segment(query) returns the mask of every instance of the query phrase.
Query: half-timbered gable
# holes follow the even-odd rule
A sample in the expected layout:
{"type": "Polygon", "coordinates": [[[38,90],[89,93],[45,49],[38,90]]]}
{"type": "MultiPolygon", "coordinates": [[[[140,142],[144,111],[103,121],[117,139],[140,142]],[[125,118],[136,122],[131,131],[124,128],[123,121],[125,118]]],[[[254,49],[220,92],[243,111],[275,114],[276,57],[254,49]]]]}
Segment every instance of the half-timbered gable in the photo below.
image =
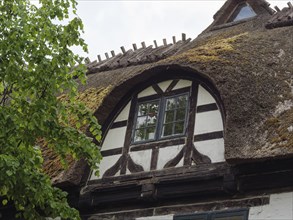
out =
{"type": "MultiPolygon", "coordinates": [[[[225,161],[224,156],[224,147],[223,130],[224,114],[222,104],[219,96],[217,96],[216,89],[207,81],[198,76],[188,76],[188,72],[184,78],[184,70],[179,68],[177,73],[172,77],[165,77],[166,79],[151,78],[148,82],[144,82],[142,86],[140,84],[130,97],[125,97],[124,105],[117,108],[117,112],[107,128],[102,144],[101,151],[104,157],[100,165],[100,178],[108,176],[114,176],[154,170],[160,170],[173,167],[180,167],[188,165],[221,162],[225,161]]],[[[98,179],[93,172],[89,180],[98,179]]],[[[164,70],[163,74],[168,76],[168,70],[164,70]]]]}

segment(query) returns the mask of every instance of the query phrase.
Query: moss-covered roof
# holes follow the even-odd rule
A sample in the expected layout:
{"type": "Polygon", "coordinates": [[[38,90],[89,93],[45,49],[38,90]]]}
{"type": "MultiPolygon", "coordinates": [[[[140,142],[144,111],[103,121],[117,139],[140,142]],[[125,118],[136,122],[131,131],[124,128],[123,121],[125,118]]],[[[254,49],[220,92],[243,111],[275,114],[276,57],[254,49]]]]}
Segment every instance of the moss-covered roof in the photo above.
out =
{"type": "Polygon", "coordinates": [[[166,69],[174,66],[192,69],[208,77],[219,91],[226,111],[225,136],[226,160],[246,160],[258,158],[269,158],[293,154],[293,146],[290,141],[293,137],[293,133],[286,130],[288,126],[282,123],[288,123],[290,114],[285,112],[280,116],[276,116],[275,112],[282,103],[287,103],[293,100],[292,84],[293,66],[292,58],[293,54],[292,27],[285,27],[269,30],[265,28],[266,22],[271,18],[271,14],[262,14],[251,20],[226,28],[204,32],[187,46],[173,55],[153,63],[126,67],[97,73],[89,75],[89,84],[85,87],[81,87],[81,91],[92,87],[104,87],[111,84],[111,90],[100,108],[98,108],[96,114],[102,124],[120,99],[136,85],[150,78],[165,73],[166,69]],[[274,117],[278,119],[279,138],[274,137],[271,126],[266,122],[274,117]],[[282,131],[286,137],[288,144],[284,144],[282,131]]]}
{"type": "Polygon", "coordinates": [[[131,65],[105,70],[98,69],[95,73],[91,68],[87,86],[81,85],[79,89],[81,93],[80,99],[86,102],[88,106],[92,109],[102,125],[106,122],[117,104],[138,85],[151,78],[164,76],[171,68],[193,70],[209,79],[219,91],[225,110],[225,158],[231,162],[239,162],[272,158],[293,157],[293,39],[293,26],[270,29],[266,29],[265,25],[272,16],[268,13],[262,13],[255,17],[239,24],[211,31],[209,28],[188,44],[181,48],[177,48],[173,54],[157,61],[141,64],[137,63],[131,65]]]}
{"type": "MultiPolygon", "coordinates": [[[[71,185],[78,185],[82,179],[82,175],[76,175],[76,169],[80,169],[82,171],[86,166],[85,162],[81,161],[75,161],[72,157],[68,156],[66,159],[68,163],[68,170],[66,170],[61,161],[60,157],[50,148],[47,145],[44,141],[40,140],[38,144],[42,146],[42,152],[44,159],[43,168],[45,173],[47,173],[51,178],[53,184],[58,185],[70,184],[71,185]]],[[[77,100],[85,103],[86,107],[94,112],[100,106],[103,101],[104,97],[106,97],[111,88],[111,84],[106,87],[96,87],[88,88],[83,91],[80,91],[77,97],[77,100]]],[[[67,100],[67,95],[64,94],[58,97],[59,99],[67,100]]],[[[79,128],[84,131],[87,130],[85,126],[79,128]]]]}

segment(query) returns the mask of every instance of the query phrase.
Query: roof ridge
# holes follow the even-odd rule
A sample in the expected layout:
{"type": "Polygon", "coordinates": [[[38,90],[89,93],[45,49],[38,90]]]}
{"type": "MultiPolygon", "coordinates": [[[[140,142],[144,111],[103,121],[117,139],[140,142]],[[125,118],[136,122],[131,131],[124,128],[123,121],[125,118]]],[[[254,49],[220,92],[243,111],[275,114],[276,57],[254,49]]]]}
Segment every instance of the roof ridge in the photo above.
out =
{"type": "Polygon", "coordinates": [[[282,10],[280,9],[276,6],[274,7],[276,11],[272,16],[270,20],[267,23],[265,27],[269,29],[280,27],[288,26],[292,26],[293,24],[293,6],[291,2],[289,2],[287,3],[288,7],[284,7],[282,10]]]}
{"type": "Polygon", "coordinates": [[[182,33],[181,40],[176,41],[176,37],[174,35],[172,38],[172,43],[168,44],[166,38],[163,39],[163,44],[159,46],[156,40],[153,41],[155,45],[146,46],[145,41],[141,42],[141,47],[137,49],[137,46],[134,42],[133,49],[126,50],[124,46],[121,46],[120,48],[122,52],[116,55],[114,50],[111,51],[111,58],[107,52],[105,54],[106,59],[103,60],[100,54],[97,56],[98,60],[90,61],[89,58],[86,58],[86,63],[88,70],[88,74],[110,70],[119,68],[123,67],[155,62],[161,59],[165,58],[174,54],[181,48],[187,44],[191,43],[191,38],[186,39],[186,34],[182,33]]]}

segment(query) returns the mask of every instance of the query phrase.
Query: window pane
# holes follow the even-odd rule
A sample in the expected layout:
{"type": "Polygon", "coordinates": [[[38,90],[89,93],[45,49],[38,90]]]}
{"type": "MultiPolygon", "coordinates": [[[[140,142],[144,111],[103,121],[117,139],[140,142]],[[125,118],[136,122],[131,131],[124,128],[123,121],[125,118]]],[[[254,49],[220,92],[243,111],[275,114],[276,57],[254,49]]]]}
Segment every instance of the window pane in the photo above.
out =
{"type": "Polygon", "coordinates": [[[147,122],[148,126],[156,126],[158,114],[158,106],[159,108],[158,102],[154,102],[156,103],[149,103],[148,110],[148,117],[147,122]]]}
{"type": "Polygon", "coordinates": [[[170,98],[166,100],[166,110],[170,110],[176,108],[176,98],[170,98]]]}
{"type": "Polygon", "coordinates": [[[158,100],[157,102],[149,103],[148,106],[148,113],[151,114],[157,114],[158,112],[158,106],[159,108],[158,100]]]}
{"type": "Polygon", "coordinates": [[[176,122],[175,127],[174,134],[182,134],[184,130],[184,121],[179,121],[181,122],[176,122]]]}
{"type": "Polygon", "coordinates": [[[141,128],[146,126],[147,121],[147,117],[145,116],[141,116],[143,117],[138,117],[137,119],[136,128],[141,128]]]}
{"type": "Polygon", "coordinates": [[[172,111],[168,111],[165,113],[165,117],[164,124],[167,123],[173,122],[174,120],[174,110],[170,110],[172,111]]]}
{"type": "Polygon", "coordinates": [[[186,113],[188,101],[188,96],[189,95],[186,94],[182,95],[171,98],[166,99],[166,104],[164,116],[163,127],[162,136],[167,136],[179,134],[183,134],[184,132],[184,126],[186,117],[186,113]]]}
{"type": "Polygon", "coordinates": [[[146,140],[154,139],[155,137],[155,127],[148,127],[146,130],[146,140]]]}
{"type": "Polygon", "coordinates": [[[169,123],[171,124],[165,124],[163,128],[163,136],[167,136],[172,135],[173,131],[172,132],[173,124],[174,123],[169,123]]]}
{"type": "Polygon", "coordinates": [[[135,130],[134,140],[135,142],[142,141],[146,139],[145,134],[145,129],[137,129],[139,130],[135,130]]]}
{"type": "Polygon", "coordinates": [[[176,121],[181,120],[185,120],[186,111],[185,107],[183,110],[183,108],[181,109],[177,109],[176,114],[176,120],[175,118],[176,121]]]}
{"type": "Polygon", "coordinates": [[[147,103],[140,103],[138,106],[138,111],[136,120],[135,124],[133,141],[136,142],[148,140],[153,139],[155,139],[156,128],[158,120],[159,104],[159,100],[155,100],[147,103]]]}
{"type": "Polygon", "coordinates": [[[148,104],[146,103],[142,103],[144,104],[140,104],[139,107],[138,112],[138,116],[142,116],[147,115],[148,109],[148,104]]]}
{"type": "Polygon", "coordinates": [[[147,126],[155,126],[157,122],[157,115],[156,115],[152,117],[148,117],[147,120],[147,126]]]}
{"type": "Polygon", "coordinates": [[[253,10],[248,4],[245,3],[238,6],[238,7],[233,14],[229,20],[229,22],[233,21],[237,21],[248,18],[255,16],[256,14],[253,10]]]}
{"type": "Polygon", "coordinates": [[[187,100],[187,95],[182,95],[184,96],[179,96],[177,100],[177,108],[186,108],[187,100]]]}

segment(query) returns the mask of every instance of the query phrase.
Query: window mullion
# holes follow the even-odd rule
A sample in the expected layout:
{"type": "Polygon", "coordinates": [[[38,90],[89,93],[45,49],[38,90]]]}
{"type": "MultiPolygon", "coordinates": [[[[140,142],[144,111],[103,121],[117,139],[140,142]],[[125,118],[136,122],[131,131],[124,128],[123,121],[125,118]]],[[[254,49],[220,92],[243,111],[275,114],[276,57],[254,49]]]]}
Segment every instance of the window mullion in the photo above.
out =
{"type": "Polygon", "coordinates": [[[176,118],[178,103],[178,97],[176,97],[175,100],[175,108],[173,110],[173,114],[174,112],[173,116],[173,120],[172,125],[173,123],[172,128],[172,136],[175,132],[176,118]]]}
{"type": "Polygon", "coordinates": [[[173,111],[174,115],[173,114],[172,128],[172,136],[175,132],[175,128],[176,120],[176,112],[177,114],[176,107],[173,111]]]}
{"type": "Polygon", "coordinates": [[[207,220],[212,220],[212,213],[208,213],[207,216],[207,220]]]}
{"type": "Polygon", "coordinates": [[[157,122],[156,129],[156,138],[155,138],[156,140],[160,139],[161,135],[162,135],[163,125],[164,124],[163,121],[165,116],[164,114],[165,110],[166,98],[162,97],[161,97],[159,101],[159,106],[157,122]]]}

